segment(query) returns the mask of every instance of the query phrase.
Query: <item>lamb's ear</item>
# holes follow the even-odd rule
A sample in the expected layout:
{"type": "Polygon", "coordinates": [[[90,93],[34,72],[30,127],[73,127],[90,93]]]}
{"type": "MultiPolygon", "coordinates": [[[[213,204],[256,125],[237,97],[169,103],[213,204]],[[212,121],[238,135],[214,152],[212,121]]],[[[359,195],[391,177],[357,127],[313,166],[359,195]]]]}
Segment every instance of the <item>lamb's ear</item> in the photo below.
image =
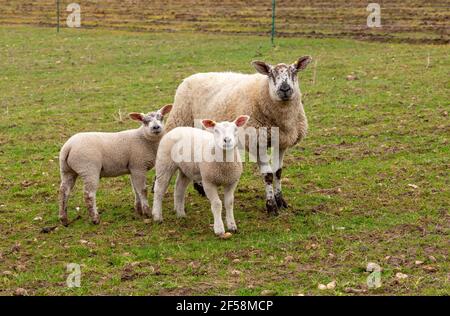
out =
{"type": "Polygon", "coordinates": [[[133,120],[142,122],[144,118],[144,114],[135,112],[133,112],[129,114],[129,117],[133,120]]]}
{"type": "Polygon", "coordinates": [[[237,117],[234,122],[237,127],[241,127],[245,125],[248,121],[250,117],[247,115],[242,115],[238,117],[237,117]]]}
{"type": "Polygon", "coordinates": [[[164,116],[169,113],[172,109],[173,105],[171,104],[166,104],[168,105],[163,106],[159,111],[160,114],[164,116]]]}
{"type": "Polygon", "coordinates": [[[302,56],[304,57],[300,57],[296,62],[292,64],[292,67],[297,71],[304,70],[307,66],[312,60],[312,57],[308,56],[302,56]]]}
{"type": "Polygon", "coordinates": [[[271,65],[266,63],[262,61],[254,61],[251,63],[254,68],[255,68],[258,73],[265,75],[269,75],[270,71],[270,70],[272,67],[271,65]]]}
{"type": "Polygon", "coordinates": [[[207,129],[211,129],[215,127],[216,123],[215,121],[209,119],[205,119],[203,120],[202,121],[202,125],[207,129]]]}

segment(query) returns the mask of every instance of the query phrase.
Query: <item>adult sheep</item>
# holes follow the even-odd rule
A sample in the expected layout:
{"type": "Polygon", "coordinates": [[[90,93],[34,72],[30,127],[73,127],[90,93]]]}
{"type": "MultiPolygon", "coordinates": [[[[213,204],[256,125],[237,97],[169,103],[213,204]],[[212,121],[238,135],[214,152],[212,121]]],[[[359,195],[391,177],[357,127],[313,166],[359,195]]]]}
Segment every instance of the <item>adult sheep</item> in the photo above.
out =
{"type": "Polygon", "coordinates": [[[310,56],[302,56],[294,63],[289,65],[282,63],[274,66],[261,61],[253,61],[252,64],[258,73],[250,75],[230,72],[218,73],[199,73],[186,78],[177,89],[172,110],[166,124],[167,131],[179,126],[194,126],[194,120],[209,118],[218,121],[229,121],[240,115],[249,115],[250,119],[247,124],[247,128],[252,127],[258,129],[263,127],[270,131],[271,127],[277,127],[279,132],[279,158],[275,165],[269,163],[266,158],[262,159],[259,152],[257,159],[260,171],[264,178],[266,189],[266,207],[269,214],[278,215],[278,208],[286,208],[287,204],[282,195],[281,182],[283,159],[286,150],[293,146],[306,136],[307,128],[307,119],[303,107],[297,76],[298,72],[305,69],[312,59],[310,56]]]}

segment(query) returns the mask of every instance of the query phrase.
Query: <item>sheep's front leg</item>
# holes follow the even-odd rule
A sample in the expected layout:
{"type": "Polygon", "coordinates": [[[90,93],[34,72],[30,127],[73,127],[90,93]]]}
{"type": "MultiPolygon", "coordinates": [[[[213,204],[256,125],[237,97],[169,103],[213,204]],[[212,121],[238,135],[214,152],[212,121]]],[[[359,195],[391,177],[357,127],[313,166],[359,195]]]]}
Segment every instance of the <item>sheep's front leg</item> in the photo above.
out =
{"type": "Polygon", "coordinates": [[[135,197],[134,209],[136,214],[139,216],[141,216],[143,215],[142,204],[138,191],[138,187],[134,182],[133,176],[129,177],[131,178],[132,187],[135,197]]]}
{"type": "Polygon", "coordinates": [[[218,194],[217,187],[211,183],[203,181],[203,185],[206,195],[209,200],[211,204],[211,210],[213,214],[214,220],[214,233],[219,236],[223,235],[225,232],[224,225],[222,219],[222,203],[220,199],[218,194]]]}
{"type": "Polygon", "coordinates": [[[273,187],[273,174],[272,169],[268,161],[269,161],[266,153],[260,153],[260,156],[258,160],[258,163],[261,173],[264,177],[266,196],[266,209],[269,215],[278,215],[278,208],[277,203],[275,199],[273,187]]]}
{"type": "Polygon", "coordinates": [[[237,185],[237,182],[233,184],[224,188],[224,201],[226,213],[226,217],[227,227],[231,232],[237,232],[237,226],[235,222],[234,215],[233,207],[234,201],[234,192],[237,185]]]}
{"type": "Polygon", "coordinates": [[[183,173],[180,170],[177,177],[174,193],[174,204],[176,212],[178,217],[184,217],[186,216],[185,211],[185,194],[187,187],[190,183],[190,179],[183,173]]]}
{"type": "Polygon", "coordinates": [[[274,195],[278,208],[287,208],[288,206],[287,202],[284,199],[282,193],[281,183],[281,179],[283,164],[283,160],[285,152],[286,151],[280,149],[279,152],[279,158],[278,163],[275,169],[276,171],[274,175],[275,175],[275,179],[274,187],[275,191],[274,195]]]}
{"type": "Polygon", "coordinates": [[[150,209],[147,196],[146,175],[146,170],[131,170],[131,179],[136,196],[135,205],[136,212],[145,216],[150,217],[150,209]]]}

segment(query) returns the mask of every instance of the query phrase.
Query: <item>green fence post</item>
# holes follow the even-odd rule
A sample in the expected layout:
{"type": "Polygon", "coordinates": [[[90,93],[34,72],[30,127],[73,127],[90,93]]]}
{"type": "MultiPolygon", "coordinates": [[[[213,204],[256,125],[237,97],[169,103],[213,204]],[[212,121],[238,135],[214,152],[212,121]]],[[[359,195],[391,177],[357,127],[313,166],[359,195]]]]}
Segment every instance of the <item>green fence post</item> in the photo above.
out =
{"type": "Polygon", "coordinates": [[[272,45],[274,45],[275,29],[275,14],[276,0],[272,0],[272,24],[271,37],[271,41],[272,45]]]}
{"type": "Polygon", "coordinates": [[[60,26],[60,0],[56,0],[56,7],[57,13],[56,11],[57,17],[57,31],[59,34],[60,26]]]}

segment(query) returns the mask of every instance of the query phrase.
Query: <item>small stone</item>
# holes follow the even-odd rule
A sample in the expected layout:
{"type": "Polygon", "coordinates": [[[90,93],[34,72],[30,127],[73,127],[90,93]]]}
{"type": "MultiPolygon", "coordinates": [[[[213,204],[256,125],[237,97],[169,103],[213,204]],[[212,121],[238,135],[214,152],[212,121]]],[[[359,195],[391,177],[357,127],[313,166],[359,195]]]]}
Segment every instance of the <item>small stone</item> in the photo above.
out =
{"type": "Polygon", "coordinates": [[[151,219],[149,219],[147,218],[142,221],[146,224],[150,224],[151,223],[151,219]]]}
{"type": "Polygon", "coordinates": [[[398,279],[404,279],[408,278],[408,275],[407,275],[403,273],[399,272],[397,273],[396,273],[395,277],[398,279]]]}
{"type": "Polygon", "coordinates": [[[318,287],[319,290],[326,290],[327,288],[327,286],[323,284],[319,284],[318,287]]]}
{"type": "Polygon", "coordinates": [[[426,265],[428,266],[424,266],[423,269],[424,270],[427,272],[436,272],[437,270],[437,268],[432,266],[426,265]]]}
{"type": "Polygon", "coordinates": [[[231,273],[232,276],[239,276],[243,273],[241,271],[237,270],[232,270],[231,273]]]}
{"type": "Polygon", "coordinates": [[[271,290],[262,290],[261,293],[262,296],[273,296],[277,293],[275,291],[271,290]]]}
{"type": "Polygon", "coordinates": [[[359,79],[356,75],[350,74],[352,75],[347,75],[346,79],[349,81],[357,80],[359,79]]]}
{"type": "Polygon", "coordinates": [[[232,237],[232,234],[229,232],[225,232],[225,233],[219,236],[219,238],[224,239],[228,239],[232,237]]]}
{"type": "Polygon", "coordinates": [[[22,288],[17,288],[14,292],[14,296],[27,296],[28,294],[27,290],[26,290],[22,288]]]}
{"type": "Polygon", "coordinates": [[[13,272],[8,270],[4,271],[1,273],[5,276],[12,276],[13,274],[13,272]]]}
{"type": "Polygon", "coordinates": [[[435,262],[438,260],[433,256],[431,254],[428,258],[430,261],[435,262]]]}
{"type": "Polygon", "coordinates": [[[239,263],[242,261],[239,259],[233,259],[232,262],[235,263],[239,263]]]}
{"type": "Polygon", "coordinates": [[[88,244],[88,241],[86,240],[80,240],[79,242],[82,244],[88,244]]]}
{"type": "Polygon", "coordinates": [[[326,287],[327,289],[332,290],[330,289],[335,289],[336,285],[336,281],[334,279],[333,281],[327,284],[326,287]]]}
{"type": "Polygon", "coordinates": [[[408,186],[414,189],[417,189],[419,187],[417,185],[413,184],[408,184],[408,186]]]}
{"type": "Polygon", "coordinates": [[[290,255],[289,255],[285,257],[284,260],[286,262],[290,262],[294,260],[294,257],[290,255]]]}
{"type": "Polygon", "coordinates": [[[415,265],[421,265],[425,262],[418,260],[416,260],[415,263],[415,265]]]}
{"type": "Polygon", "coordinates": [[[40,216],[38,216],[34,218],[33,221],[42,221],[43,218],[40,216]]]}

